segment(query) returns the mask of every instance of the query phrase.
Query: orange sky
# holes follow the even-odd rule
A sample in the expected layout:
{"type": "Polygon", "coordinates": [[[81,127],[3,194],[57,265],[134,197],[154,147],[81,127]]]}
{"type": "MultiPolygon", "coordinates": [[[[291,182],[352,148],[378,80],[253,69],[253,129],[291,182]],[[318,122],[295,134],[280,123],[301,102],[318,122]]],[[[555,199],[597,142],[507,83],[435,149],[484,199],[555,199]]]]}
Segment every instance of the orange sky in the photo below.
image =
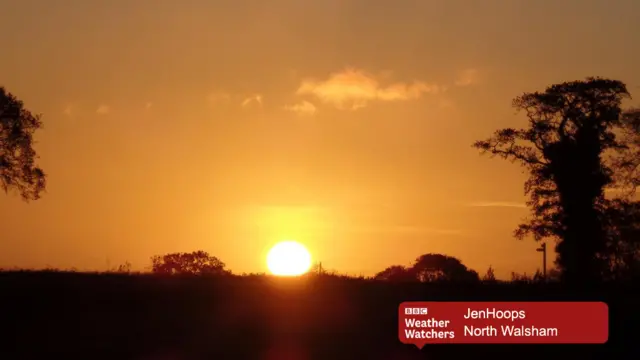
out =
{"type": "Polygon", "coordinates": [[[532,1],[327,0],[318,1],[181,0],[92,0],[0,0],[3,10],[0,14],[0,84],[25,101],[28,108],[43,115],[45,129],[38,133],[40,164],[49,175],[48,191],[42,199],[27,205],[14,196],[2,196],[3,238],[0,242],[0,266],[102,269],[128,261],[141,270],[153,254],[202,249],[224,260],[234,272],[265,271],[265,250],[277,240],[292,239],[305,243],[325,267],[348,273],[370,275],[392,264],[408,264],[421,253],[438,252],[455,256],[482,274],[491,263],[501,278],[513,271],[535,271],[541,259],[534,242],[513,240],[512,232],[525,211],[521,168],[507,162],[480,156],[470,143],[488,136],[496,128],[524,124],[510,106],[512,98],[526,91],[543,90],[547,84],[597,75],[626,81],[633,95],[640,84],[640,27],[634,14],[640,13],[640,2],[632,0],[532,1]]]}

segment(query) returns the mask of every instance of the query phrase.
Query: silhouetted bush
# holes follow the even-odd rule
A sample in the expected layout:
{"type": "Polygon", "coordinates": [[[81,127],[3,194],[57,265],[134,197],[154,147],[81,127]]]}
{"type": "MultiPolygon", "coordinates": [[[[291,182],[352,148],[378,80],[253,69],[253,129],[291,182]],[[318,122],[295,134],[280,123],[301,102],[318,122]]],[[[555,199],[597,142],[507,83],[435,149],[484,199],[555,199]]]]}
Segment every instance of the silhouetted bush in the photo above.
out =
{"type": "Polygon", "coordinates": [[[430,253],[422,255],[415,260],[414,264],[410,267],[406,267],[399,265],[393,265],[378,273],[374,277],[373,279],[391,281],[408,281],[431,282],[449,281],[458,282],[477,282],[480,280],[477,272],[468,268],[457,258],[441,254],[430,253]]]}
{"type": "Polygon", "coordinates": [[[224,267],[227,267],[222,261],[204,251],[196,251],[189,253],[173,253],[160,256],[154,256],[151,258],[152,266],[152,272],[158,274],[192,274],[215,275],[228,275],[232,273],[224,267]]]}

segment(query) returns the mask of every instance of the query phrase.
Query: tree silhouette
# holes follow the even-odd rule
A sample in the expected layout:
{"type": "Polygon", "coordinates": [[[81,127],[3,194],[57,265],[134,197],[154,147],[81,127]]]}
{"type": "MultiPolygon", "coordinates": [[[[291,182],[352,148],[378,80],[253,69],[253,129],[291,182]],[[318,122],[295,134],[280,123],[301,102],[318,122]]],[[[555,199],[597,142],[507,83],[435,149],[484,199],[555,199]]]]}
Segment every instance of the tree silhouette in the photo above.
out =
{"type": "Polygon", "coordinates": [[[225,269],[226,265],[220,260],[204,251],[197,251],[189,253],[173,253],[160,256],[154,256],[151,258],[152,266],[152,272],[158,274],[200,274],[223,275],[230,274],[229,270],[225,269]]]}
{"type": "Polygon", "coordinates": [[[589,283],[601,279],[607,267],[605,259],[607,236],[603,221],[603,213],[606,206],[603,188],[613,183],[613,169],[601,159],[607,150],[615,150],[623,147],[616,139],[614,131],[621,126],[621,101],[629,96],[625,84],[619,81],[597,78],[588,78],[584,81],[575,81],[552,85],[543,92],[525,93],[513,101],[514,108],[525,111],[529,121],[526,129],[503,129],[498,131],[488,140],[475,142],[474,146],[482,151],[518,162],[529,171],[530,176],[525,185],[525,193],[530,196],[528,203],[532,212],[531,218],[514,232],[519,239],[530,233],[537,241],[548,236],[556,239],[557,264],[562,270],[563,280],[574,283],[589,283]]]}
{"type": "Polygon", "coordinates": [[[374,277],[373,279],[398,282],[407,281],[433,282],[440,281],[452,281],[456,282],[463,281],[479,281],[479,276],[476,271],[469,269],[456,258],[442,254],[428,253],[417,258],[412,266],[408,268],[400,265],[393,265],[378,273],[374,277]]]}
{"type": "Polygon", "coordinates": [[[485,274],[482,278],[482,281],[487,282],[495,282],[496,280],[494,272],[494,269],[490,265],[485,274]]]}
{"type": "Polygon", "coordinates": [[[0,181],[3,191],[8,192],[15,189],[25,201],[39,199],[46,186],[46,178],[43,170],[35,165],[37,155],[33,147],[33,133],[43,126],[39,116],[33,114],[24,108],[23,102],[7,91],[4,87],[0,87],[0,181]]]}
{"type": "Polygon", "coordinates": [[[399,265],[394,265],[388,267],[384,270],[378,273],[374,276],[374,279],[379,280],[398,282],[407,281],[415,281],[416,279],[414,275],[409,269],[403,266],[399,265]]]}
{"type": "Polygon", "coordinates": [[[416,259],[410,271],[416,279],[422,282],[443,281],[479,281],[479,276],[477,272],[469,269],[457,258],[440,254],[429,253],[422,255],[416,259]]]}

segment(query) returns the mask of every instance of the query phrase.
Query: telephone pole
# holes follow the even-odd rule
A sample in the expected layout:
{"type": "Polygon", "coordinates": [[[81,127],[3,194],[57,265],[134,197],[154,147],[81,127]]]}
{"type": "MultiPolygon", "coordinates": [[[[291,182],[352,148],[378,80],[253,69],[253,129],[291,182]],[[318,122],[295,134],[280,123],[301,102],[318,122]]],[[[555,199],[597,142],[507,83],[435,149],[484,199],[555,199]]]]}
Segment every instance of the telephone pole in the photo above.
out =
{"type": "Polygon", "coordinates": [[[541,247],[535,250],[542,253],[542,262],[543,266],[542,267],[543,277],[546,281],[546,273],[547,269],[546,262],[546,243],[542,243],[541,247]]]}

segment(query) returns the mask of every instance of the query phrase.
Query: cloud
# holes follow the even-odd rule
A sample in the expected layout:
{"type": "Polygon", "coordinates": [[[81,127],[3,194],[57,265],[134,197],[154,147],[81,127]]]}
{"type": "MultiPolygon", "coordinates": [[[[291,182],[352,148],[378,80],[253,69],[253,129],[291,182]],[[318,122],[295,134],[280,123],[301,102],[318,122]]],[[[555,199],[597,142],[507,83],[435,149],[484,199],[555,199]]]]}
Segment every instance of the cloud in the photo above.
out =
{"type": "Polygon", "coordinates": [[[429,234],[452,235],[458,235],[463,233],[462,230],[456,229],[442,229],[436,228],[418,227],[403,226],[397,227],[392,229],[393,232],[402,233],[408,233],[429,234]]]}
{"type": "Polygon", "coordinates": [[[299,95],[312,95],[324,102],[335,106],[341,109],[349,108],[354,110],[365,106],[371,101],[400,101],[420,98],[424,94],[434,94],[443,91],[440,86],[419,81],[408,83],[397,82],[384,86],[373,76],[361,70],[355,69],[347,69],[341,72],[331,74],[328,79],[321,81],[310,79],[303,81],[296,92],[299,95]]]}
{"type": "Polygon", "coordinates": [[[105,105],[101,105],[97,108],[96,112],[97,114],[102,115],[108,114],[111,110],[109,106],[105,105]]]}
{"type": "Polygon", "coordinates": [[[242,107],[246,107],[254,103],[256,103],[261,106],[263,100],[262,95],[258,94],[251,96],[244,99],[242,103],[241,102],[242,107]]]}
{"type": "Polygon", "coordinates": [[[147,110],[152,108],[153,104],[152,102],[147,102],[145,105],[145,109],[147,109],[147,110]]]}
{"type": "Polygon", "coordinates": [[[478,82],[479,78],[478,70],[476,69],[470,68],[464,70],[460,72],[455,82],[456,87],[457,86],[462,86],[460,87],[469,86],[475,84],[478,82]]]}
{"type": "Polygon", "coordinates": [[[460,229],[446,229],[416,226],[403,226],[399,225],[395,226],[360,226],[351,224],[346,226],[348,231],[359,233],[380,233],[403,234],[428,234],[451,235],[459,235],[463,233],[460,229]]]}
{"type": "Polygon", "coordinates": [[[521,208],[526,208],[526,204],[522,203],[514,202],[475,202],[477,203],[472,203],[467,206],[474,207],[502,207],[521,208]]]}
{"type": "Polygon", "coordinates": [[[290,111],[302,116],[311,116],[315,114],[317,109],[316,106],[311,103],[307,101],[303,101],[301,102],[293,105],[289,105],[284,107],[285,110],[290,111]]]}

